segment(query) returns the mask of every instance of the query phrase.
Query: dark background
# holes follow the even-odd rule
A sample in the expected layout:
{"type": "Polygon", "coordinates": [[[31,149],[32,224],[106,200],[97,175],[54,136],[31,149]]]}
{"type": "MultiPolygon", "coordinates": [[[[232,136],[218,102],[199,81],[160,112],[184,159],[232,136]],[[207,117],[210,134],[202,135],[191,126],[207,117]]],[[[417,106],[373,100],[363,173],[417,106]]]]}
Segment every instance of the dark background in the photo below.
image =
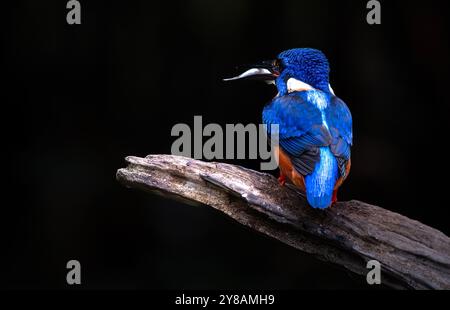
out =
{"type": "MultiPolygon", "coordinates": [[[[124,188],[115,181],[115,171],[124,166],[124,156],[169,153],[172,144],[171,129],[177,122],[193,124],[193,115],[202,115],[205,123],[259,123],[262,108],[275,94],[274,88],[255,82],[224,84],[221,79],[235,74],[236,65],[274,58],[282,50],[295,47],[315,47],[327,53],[332,67],[331,83],[335,91],[352,109],[355,136],[351,175],[340,192],[340,200],[359,199],[398,212],[449,233],[448,214],[447,115],[449,75],[449,30],[445,1],[423,1],[418,5],[405,1],[382,1],[382,26],[369,26],[366,22],[366,1],[206,1],[82,1],[82,24],[70,26],[66,23],[66,1],[31,1],[9,1],[10,10],[2,10],[2,98],[2,140],[4,160],[2,166],[2,236],[0,282],[1,288],[67,288],[65,263],[73,258],[82,262],[82,288],[229,288],[367,288],[365,281],[249,230],[206,207],[192,207],[124,188]]],[[[233,161],[251,168],[259,168],[259,161],[233,161]]]]}

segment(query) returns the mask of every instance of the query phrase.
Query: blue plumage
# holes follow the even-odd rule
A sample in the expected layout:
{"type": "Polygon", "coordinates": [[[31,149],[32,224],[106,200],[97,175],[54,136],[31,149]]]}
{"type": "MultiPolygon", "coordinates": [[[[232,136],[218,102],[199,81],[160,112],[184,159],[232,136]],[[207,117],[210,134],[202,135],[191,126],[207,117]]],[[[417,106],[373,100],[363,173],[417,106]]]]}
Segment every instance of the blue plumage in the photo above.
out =
{"type": "Polygon", "coordinates": [[[331,205],[336,182],[341,177],[345,179],[347,164],[350,159],[350,149],[352,142],[352,117],[346,104],[333,94],[329,85],[329,63],[322,52],[312,49],[295,49],[281,53],[278,58],[280,62],[281,73],[275,81],[280,94],[263,110],[263,122],[268,125],[273,124],[279,124],[280,130],[280,147],[290,158],[297,172],[304,176],[307,200],[312,207],[323,209],[331,205]],[[292,91],[288,89],[288,81],[293,78],[304,83],[311,89],[300,91],[292,91]]]}
{"type": "Polygon", "coordinates": [[[329,84],[329,77],[330,67],[326,56],[320,51],[308,48],[299,48],[282,52],[274,62],[264,62],[256,68],[251,69],[237,77],[228,80],[247,79],[253,77],[264,80],[274,80],[279,93],[263,110],[263,120],[270,134],[271,124],[279,124],[279,139],[280,153],[283,157],[284,162],[280,161],[281,179],[286,174],[294,184],[305,190],[308,202],[312,207],[323,209],[329,207],[336,199],[337,189],[346,178],[350,169],[350,159],[353,136],[352,131],[352,117],[350,111],[344,102],[335,96],[329,84]]]}
{"type": "Polygon", "coordinates": [[[278,57],[282,70],[276,81],[276,82],[280,95],[285,95],[287,91],[286,83],[289,78],[294,78],[312,86],[313,88],[327,92],[329,91],[329,75],[330,69],[328,61],[325,55],[319,50],[308,48],[298,48],[285,51],[279,54],[278,57]]]}
{"type": "Polygon", "coordinates": [[[320,159],[316,164],[313,172],[305,177],[306,196],[309,204],[315,208],[324,209],[330,206],[332,199],[335,184],[338,179],[338,164],[336,158],[331,152],[329,147],[322,147],[320,150],[320,159]]]}
{"type": "Polygon", "coordinates": [[[295,92],[274,98],[263,110],[263,121],[269,129],[271,124],[279,124],[279,144],[282,149],[291,159],[296,170],[305,177],[306,194],[309,204],[315,208],[326,208],[331,204],[334,187],[339,177],[345,177],[346,164],[350,158],[350,147],[352,143],[351,114],[343,102],[331,94],[316,90],[307,90],[309,91],[295,92]],[[321,97],[326,103],[321,105],[314,101],[321,97]]]}
{"type": "Polygon", "coordinates": [[[332,141],[332,137],[330,133],[322,123],[321,111],[314,105],[308,101],[308,92],[295,92],[282,96],[278,96],[268,105],[263,109],[263,121],[269,129],[271,124],[279,124],[279,142],[280,146],[293,160],[296,167],[303,176],[312,173],[316,161],[319,155],[317,148],[323,146],[329,146],[332,141]],[[314,160],[307,164],[299,158],[302,155],[308,156],[314,160]]]}

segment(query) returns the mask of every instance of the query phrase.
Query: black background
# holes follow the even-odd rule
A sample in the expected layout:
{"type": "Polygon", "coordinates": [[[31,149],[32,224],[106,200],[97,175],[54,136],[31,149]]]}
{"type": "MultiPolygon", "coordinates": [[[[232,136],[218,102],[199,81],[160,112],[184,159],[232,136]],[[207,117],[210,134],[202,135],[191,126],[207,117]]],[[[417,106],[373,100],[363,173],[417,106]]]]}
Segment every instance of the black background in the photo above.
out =
{"type": "MultiPolygon", "coordinates": [[[[2,10],[2,87],[2,141],[5,158],[2,167],[2,251],[0,286],[4,288],[67,288],[65,263],[73,258],[82,262],[82,288],[169,288],[173,289],[244,288],[279,289],[312,288],[367,288],[365,281],[249,230],[206,207],[192,207],[124,188],[115,181],[115,171],[124,166],[124,156],[169,153],[172,144],[171,127],[178,123],[193,124],[193,115],[202,115],[205,123],[260,123],[261,108],[276,94],[273,88],[258,82],[226,84],[220,80],[234,74],[236,65],[274,58],[280,51],[295,47],[314,47],[326,52],[332,66],[331,83],[335,91],[352,109],[355,136],[351,175],[340,192],[340,200],[358,199],[398,212],[449,233],[448,219],[447,90],[449,84],[449,30],[445,1],[424,1],[417,5],[404,1],[382,1],[382,25],[370,26],[366,23],[366,1],[180,1],[82,1],[82,25],[66,24],[66,1],[9,1],[12,10],[2,10]]],[[[253,168],[259,168],[259,161],[232,161],[253,168]]]]}

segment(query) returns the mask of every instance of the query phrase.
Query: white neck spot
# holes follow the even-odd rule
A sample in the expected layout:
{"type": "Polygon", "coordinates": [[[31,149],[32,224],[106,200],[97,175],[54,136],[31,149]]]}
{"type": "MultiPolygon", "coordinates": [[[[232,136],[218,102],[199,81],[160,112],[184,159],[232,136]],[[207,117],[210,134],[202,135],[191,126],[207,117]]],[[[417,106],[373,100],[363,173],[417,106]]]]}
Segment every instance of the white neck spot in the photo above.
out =
{"type": "Polygon", "coordinates": [[[294,92],[297,91],[302,91],[313,90],[314,88],[310,85],[294,78],[289,78],[287,82],[287,87],[288,93],[294,92]]]}

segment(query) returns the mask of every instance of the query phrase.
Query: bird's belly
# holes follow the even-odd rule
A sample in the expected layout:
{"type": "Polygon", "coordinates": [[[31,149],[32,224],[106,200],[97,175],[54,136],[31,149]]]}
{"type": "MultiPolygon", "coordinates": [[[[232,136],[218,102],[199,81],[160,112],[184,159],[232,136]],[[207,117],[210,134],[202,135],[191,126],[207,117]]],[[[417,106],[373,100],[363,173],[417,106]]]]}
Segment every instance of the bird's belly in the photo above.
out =
{"type": "Polygon", "coordinates": [[[305,184],[304,177],[299,173],[296,170],[287,154],[279,147],[276,147],[275,152],[278,153],[279,163],[279,167],[281,171],[281,173],[289,179],[292,183],[298,187],[303,191],[305,191],[305,184]]]}

